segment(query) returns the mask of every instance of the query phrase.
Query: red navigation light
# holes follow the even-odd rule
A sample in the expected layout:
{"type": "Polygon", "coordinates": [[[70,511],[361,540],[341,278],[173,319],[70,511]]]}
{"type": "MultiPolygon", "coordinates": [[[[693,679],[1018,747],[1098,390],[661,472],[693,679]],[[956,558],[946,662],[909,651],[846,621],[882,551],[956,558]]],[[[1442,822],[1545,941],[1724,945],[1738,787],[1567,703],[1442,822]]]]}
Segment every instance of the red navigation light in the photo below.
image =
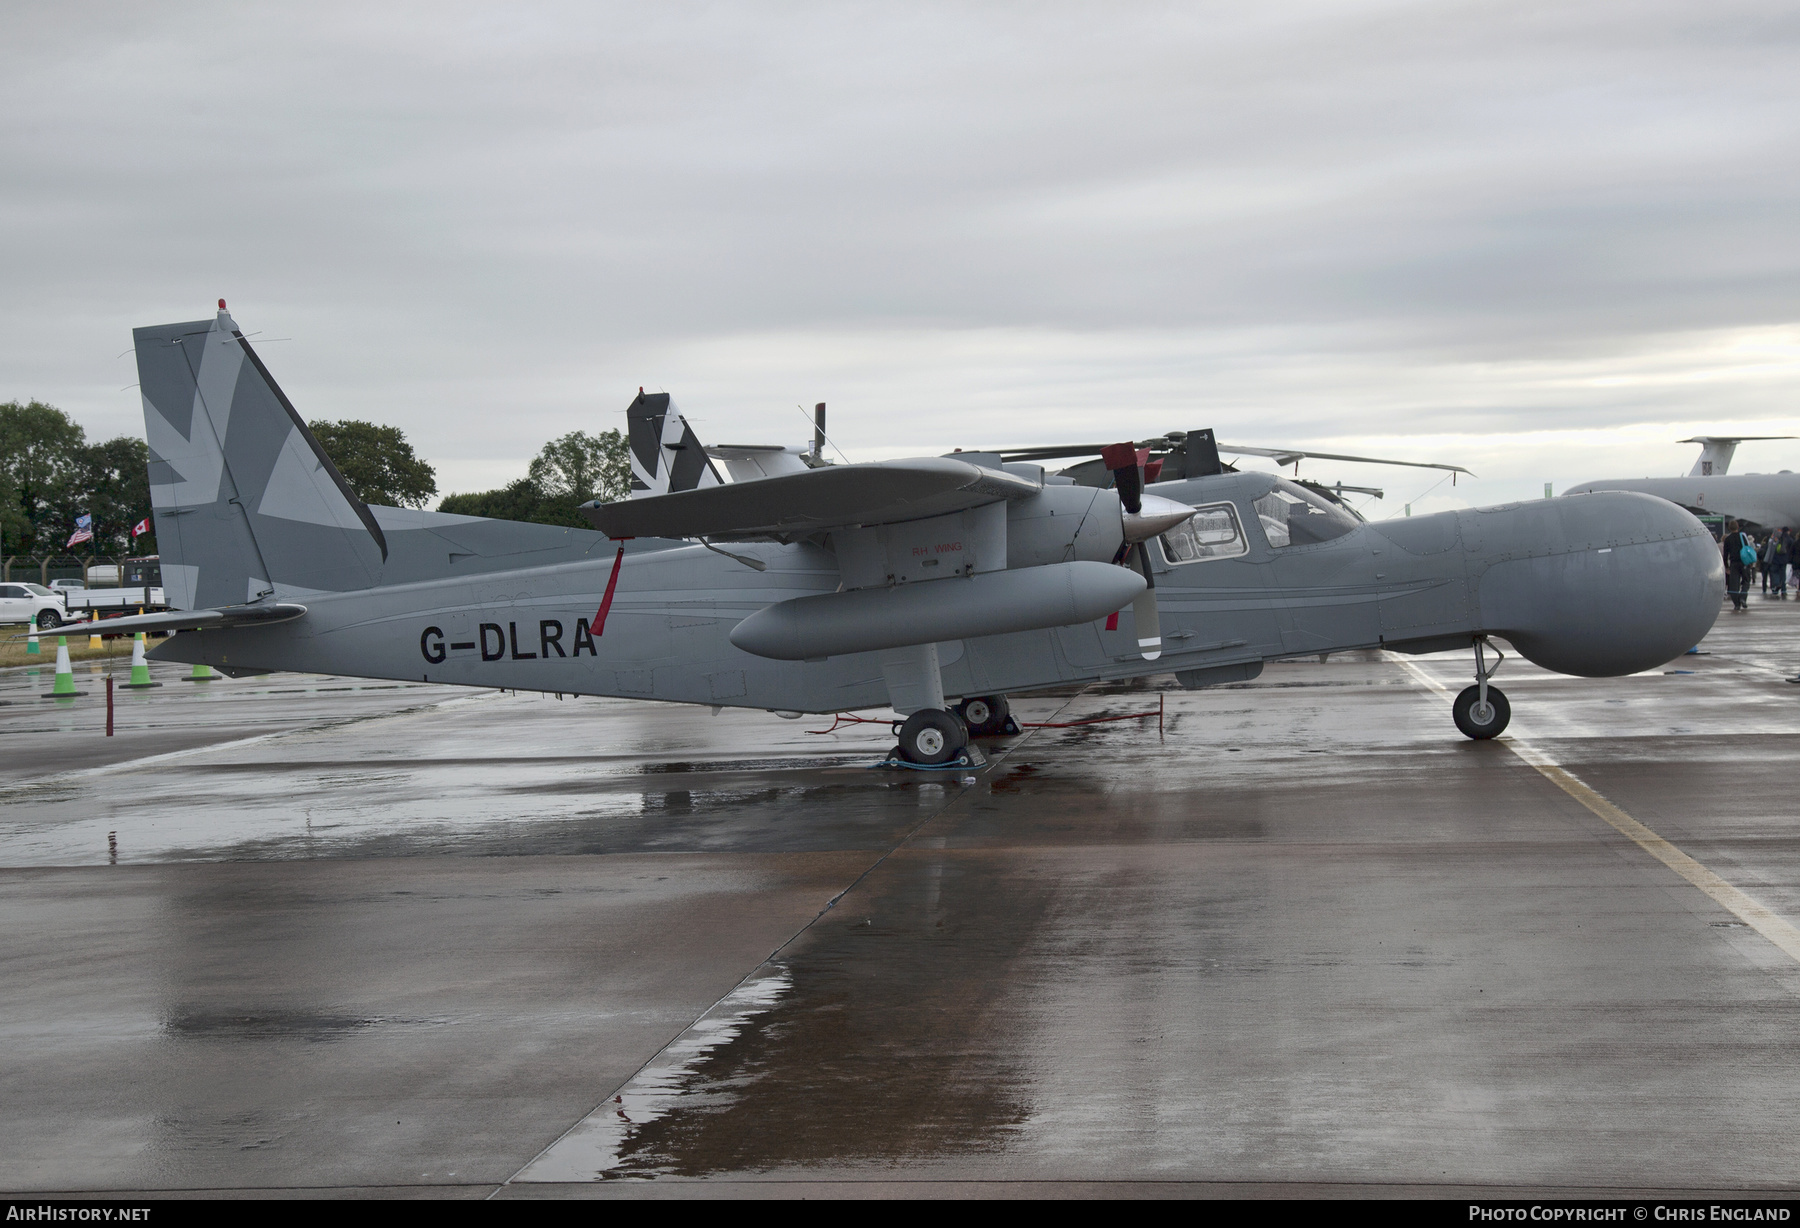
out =
{"type": "Polygon", "coordinates": [[[223,311],[227,309],[225,300],[222,298],[218,300],[218,306],[219,310],[223,311]]]}

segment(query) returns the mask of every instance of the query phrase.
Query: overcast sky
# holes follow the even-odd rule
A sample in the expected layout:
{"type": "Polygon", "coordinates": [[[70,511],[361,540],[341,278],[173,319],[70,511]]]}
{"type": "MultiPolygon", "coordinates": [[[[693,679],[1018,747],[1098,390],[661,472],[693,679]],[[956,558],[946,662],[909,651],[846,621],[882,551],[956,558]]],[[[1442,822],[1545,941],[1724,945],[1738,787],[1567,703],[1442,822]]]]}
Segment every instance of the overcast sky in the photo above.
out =
{"type": "MultiPolygon", "coordinates": [[[[438,468],[444,491],[500,485],[554,434],[616,426],[639,385],[671,392],[707,442],[801,442],[809,432],[796,406],[829,401],[835,442],[854,460],[990,445],[1101,440],[1213,425],[1222,440],[1466,463],[1482,479],[1421,496],[1436,478],[1320,462],[1302,475],[1386,485],[1370,515],[1539,494],[1588,478],[1686,472],[1694,433],[1800,434],[1800,9],[1790,3],[1505,3],[775,5],[9,4],[0,10],[0,399],[36,397],[65,407],[96,436],[142,432],[129,329],[207,316],[222,296],[304,415],[397,423],[438,468]]],[[[1799,443],[1744,445],[1733,471],[1800,468],[1799,443]]]]}

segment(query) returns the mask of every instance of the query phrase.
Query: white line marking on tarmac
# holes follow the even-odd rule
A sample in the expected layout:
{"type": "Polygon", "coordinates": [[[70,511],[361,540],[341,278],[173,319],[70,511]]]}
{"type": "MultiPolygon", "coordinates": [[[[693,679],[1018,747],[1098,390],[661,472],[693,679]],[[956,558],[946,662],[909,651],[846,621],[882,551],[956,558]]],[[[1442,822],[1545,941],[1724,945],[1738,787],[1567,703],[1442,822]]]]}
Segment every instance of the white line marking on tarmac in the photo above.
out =
{"type": "MultiPolygon", "coordinates": [[[[1800,962],[1800,930],[1768,907],[1724,879],[1637,820],[1555,762],[1553,758],[1530,743],[1512,736],[1494,739],[1583,806],[1740,919],[1796,962],[1800,962]]],[[[1448,698],[1453,693],[1411,661],[1388,654],[1429,688],[1448,698]]]]}

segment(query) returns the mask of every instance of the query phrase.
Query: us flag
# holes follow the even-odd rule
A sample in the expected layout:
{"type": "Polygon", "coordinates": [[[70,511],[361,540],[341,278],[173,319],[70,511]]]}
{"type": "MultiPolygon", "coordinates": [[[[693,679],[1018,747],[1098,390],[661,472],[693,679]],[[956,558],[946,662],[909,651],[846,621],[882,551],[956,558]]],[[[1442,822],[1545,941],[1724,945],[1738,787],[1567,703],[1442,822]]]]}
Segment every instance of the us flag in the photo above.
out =
{"type": "Polygon", "coordinates": [[[93,540],[92,521],[91,515],[84,515],[77,518],[75,531],[68,541],[66,548],[72,547],[76,544],[93,540]]]}

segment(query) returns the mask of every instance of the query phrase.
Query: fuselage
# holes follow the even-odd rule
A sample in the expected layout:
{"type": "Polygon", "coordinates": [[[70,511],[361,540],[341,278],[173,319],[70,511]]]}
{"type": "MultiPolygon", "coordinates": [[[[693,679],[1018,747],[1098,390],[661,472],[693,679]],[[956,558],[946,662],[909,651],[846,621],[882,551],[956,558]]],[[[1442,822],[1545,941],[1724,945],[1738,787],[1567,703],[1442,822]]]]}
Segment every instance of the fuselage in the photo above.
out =
{"type": "MultiPolygon", "coordinates": [[[[1251,675],[1267,659],[1361,648],[1425,651],[1469,645],[1477,635],[1500,635],[1547,669],[1587,676],[1618,675],[1658,665],[1700,640],[1718,613],[1725,586],[1720,557],[1709,533],[1693,516],[1663,500],[1629,493],[1539,501],[1369,524],[1338,524],[1327,540],[1303,541],[1267,511],[1291,485],[1263,473],[1232,473],[1154,486],[1152,492],[1202,509],[1197,520],[1241,541],[1185,561],[1160,542],[1153,554],[1165,653],[1153,666],[1140,656],[1129,608],[1110,620],[941,643],[938,652],[947,696],[985,695],[1174,671],[1197,685],[1251,675]]],[[[813,544],[734,544],[732,551],[766,564],[761,572],[693,543],[636,543],[624,559],[603,629],[593,623],[612,568],[612,547],[563,563],[305,596],[306,616],[279,626],[179,633],[156,651],[157,657],[242,671],[283,669],[573,694],[620,696],[807,713],[886,707],[889,697],[875,651],[800,661],[769,660],[734,647],[728,634],[742,619],[780,600],[835,591],[843,581],[834,552],[813,544]]]]}
{"type": "Polygon", "coordinates": [[[1661,478],[1623,479],[1588,482],[1570,488],[1565,494],[1572,495],[1611,491],[1630,491],[1656,496],[1685,508],[1752,522],[1765,528],[1800,527],[1800,474],[1781,473],[1773,474],[1722,474],[1661,478]]]}

